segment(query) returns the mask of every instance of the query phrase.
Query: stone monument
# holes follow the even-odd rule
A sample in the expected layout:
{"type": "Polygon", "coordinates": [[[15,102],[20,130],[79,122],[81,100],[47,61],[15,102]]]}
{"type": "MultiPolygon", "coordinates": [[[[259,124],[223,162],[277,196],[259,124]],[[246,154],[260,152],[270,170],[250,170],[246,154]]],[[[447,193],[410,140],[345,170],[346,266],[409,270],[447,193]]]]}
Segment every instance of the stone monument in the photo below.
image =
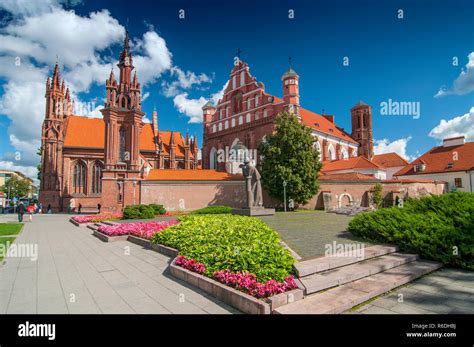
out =
{"type": "Polygon", "coordinates": [[[263,200],[261,182],[261,176],[257,169],[252,165],[250,165],[250,161],[247,155],[244,160],[244,163],[239,166],[242,170],[245,181],[246,200],[246,204],[243,208],[239,209],[234,209],[233,214],[252,216],[274,215],[276,210],[263,207],[263,200]]]}

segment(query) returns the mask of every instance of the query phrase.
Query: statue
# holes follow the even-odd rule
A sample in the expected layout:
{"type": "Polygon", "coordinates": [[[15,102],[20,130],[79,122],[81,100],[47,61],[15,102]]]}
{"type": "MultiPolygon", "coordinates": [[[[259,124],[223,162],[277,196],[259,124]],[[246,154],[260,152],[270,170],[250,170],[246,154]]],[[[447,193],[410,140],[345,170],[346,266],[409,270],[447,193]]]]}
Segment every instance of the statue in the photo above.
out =
{"type": "Polygon", "coordinates": [[[245,181],[246,190],[247,196],[247,208],[258,207],[262,207],[263,203],[262,199],[261,176],[257,169],[251,165],[247,155],[244,160],[244,163],[239,166],[242,170],[245,181]],[[253,184],[252,182],[252,178],[255,178],[253,184]]]}
{"type": "Polygon", "coordinates": [[[236,214],[250,216],[255,216],[274,215],[276,211],[272,208],[263,208],[263,199],[261,183],[261,176],[257,169],[252,165],[250,165],[250,161],[247,154],[244,159],[244,163],[239,166],[242,170],[243,176],[245,180],[246,200],[246,204],[243,208],[239,209],[234,209],[232,213],[236,214]]]}

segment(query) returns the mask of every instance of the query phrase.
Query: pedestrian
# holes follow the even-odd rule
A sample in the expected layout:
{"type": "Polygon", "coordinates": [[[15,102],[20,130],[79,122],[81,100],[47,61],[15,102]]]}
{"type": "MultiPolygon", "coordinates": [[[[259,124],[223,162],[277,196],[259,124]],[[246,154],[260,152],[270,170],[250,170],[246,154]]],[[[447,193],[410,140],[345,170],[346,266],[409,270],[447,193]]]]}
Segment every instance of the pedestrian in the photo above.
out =
{"type": "Polygon", "coordinates": [[[38,213],[38,206],[36,202],[34,204],[34,213],[38,213]]]}
{"type": "Polygon", "coordinates": [[[68,209],[69,211],[69,213],[73,213],[73,212],[75,208],[75,206],[74,199],[71,199],[69,203],[68,209]]]}
{"type": "Polygon", "coordinates": [[[82,205],[83,204],[79,203],[78,208],[78,213],[81,214],[82,205]]]}
{"type": "Polygon", "coordinates": [[[47,213],[49,214],[53,213],[52,212],[51,204],[48,204],[47,209],[47,213]]]}
{"type": "Polygon", "coordinates": [[[40,202],[38,206],[38,213],[41,214],[42,214],[43,206],[41,202],[40,202]]]}
{"type": "Polygon", "coordinates": [[[29,215],[29,221],[32,222],[32,217],[35,212],[35,206],[32,204],[30,204],[27,208],[27,212],[29,215]]]}
{"type": "Polygon", "coordinates": [[[23,222],[23,216],[26,210],[25,207],[22,202],[20,202],[17,208],[18,217],[18,221],[21,222],[23,222]]]}
{"type": "Polygon", "coordinates": [[[101,211],[101,204],[99,203],[97,205],[99,215],[101,211]]]}

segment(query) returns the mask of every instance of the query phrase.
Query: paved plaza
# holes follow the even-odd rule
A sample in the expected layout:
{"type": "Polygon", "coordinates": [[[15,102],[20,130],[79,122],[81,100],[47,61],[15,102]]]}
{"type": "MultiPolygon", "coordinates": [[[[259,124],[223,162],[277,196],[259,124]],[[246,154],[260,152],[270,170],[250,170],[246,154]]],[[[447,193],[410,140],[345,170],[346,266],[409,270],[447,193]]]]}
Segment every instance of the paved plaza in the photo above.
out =
{"type": "MultiPolygon", "coordinates": [[[[166,270],[170,258],[127,241],[103,242],[91,235],[92,231],[87,228],[77,227],[70,223],[67,215],[35,215],[33,222],[26,222],[23,230],[16,239],[15,244],[38,244],[38,261],[32,261],[28,258],[6,258],[4,264],[0,266],[0,313],[55,313],[59,314],[68,313],[169,313],[200,314],[211,313],[215,314],[238,313],[234,309],[210,297],[204,293],[170,277],[166,270]]],[[[1,215],[0,222],[15,221],[15,215],[1,215]]]]}
{"type": "Polygon", "coordinates": [[[341,243],[364,243],[369,247],[370,243],[360,241],[352,235],[346,231],[348,225],[352,217],[323,211],[314,210],[312,211],[290,212],[284,213],[283,212],[277,213],[273,216],[263,216],[259,218],[268,224],[279,233],[283,241],[303,259],[321,256],[325,255],[325,246],[334,242],[341,243]]]}
{"type": "Polygon", "coordinates": [[[455,314],[474,314],[474,272],[450,268],[442,268],[442,269],[421,278],[403,287],[383,295],[372,301],[353,309],[348,313],[375,314],[455,314]]]}
{"type": "MultiPolygon", "coordinates": [[[[127,241],[103,242],[91,235],[92,231],[84,227],[76,227],[68,221],[69,215],[36,215],[32,222],[25,222],[23,230],[15,240],[15,245],[38,245],[38,260],[32,261],[26,257],[8,257],[0,268],[0,313],[204,313],[240,313],[235,309],[180,281],[170,277],[167,271],[170,258],[127,241]]],[[[474,272],[448,268],[444,268],[346,312],[351,314],[438,313],[474,313],[474,272]]],[[[277,230],[285,242],[303,257],[311,257],[324,254],[324,244],[334,242],[355,242],[344,229],[351,217],[319,212],[303,212],[299,213],[278,213],[274,216],[261,218],[277,230]]],[[[15,221],[15,215],[0,215],[0,223],[15,221]]]]}

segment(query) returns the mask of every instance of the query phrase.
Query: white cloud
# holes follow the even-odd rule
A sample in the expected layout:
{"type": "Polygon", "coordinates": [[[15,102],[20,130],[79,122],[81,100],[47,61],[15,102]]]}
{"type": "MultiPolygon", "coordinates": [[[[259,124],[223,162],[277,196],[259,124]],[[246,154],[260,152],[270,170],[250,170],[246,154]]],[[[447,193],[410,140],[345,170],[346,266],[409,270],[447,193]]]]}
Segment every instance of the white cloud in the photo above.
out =
{"type": "Polygon", "coordinates": [[[0,167],[5,170],[18,171],[33,179],[35,185],[38,185],[37,174],[37,168],[34,166],[28,166],[18,165],[11,161],[6,161],[0,160],[0,167]]]}
{"type": "Polygon", "coordinates": [[[411,156],[407,154],[407,143],[411,140],[411,136],[407,136],[409,137],[399,139],[392,141],[388,139],[374,140],[374,154],[381,154],[394,152],[409,161],[415,160],[416,156],[411,156]]]}
{"type": "MultiPolygon", "coordinates": [[[[188,97],[188,93],[180,93],[174,97],[173,101],[175,106],[180,113],[184,114],[190,118],[188,123],[202,123],[203,113],[202,108],[209,100],[201,96],[197,99],[191,99],[188,97]]],[[[221,90],[211,95],[210,98],[215,105],[222,98],[224,91],[227,86],[227,82],[221,90]]]]}
{"type": "Polygon", "coordinates": [[[471,108],[468,113],[461,116],[458,116],[448,120],[441,120],[439,124],[430,131],[429,136],[441,140],[447,138],[459,136],[464,135],[467,141],[471,141],[474,140],[474,107],[471,108]]]}
{"type": "Polygon", "coordinates": [[[61,4],[67,2],[69,5],[74,6],[82,1],[80,0],[3,0],[0,3],[0,8],[10,13],[16,17],[36,15],[46,12],[50,12],[61,4]]]}
{"type": "Polygon", "coordinates": [[[444,86],[440,88],[434,97],[437,98],[442,97],[448,95],[464,95],[474,91],[474,52],[471,52],[468,56],[468,62],[462,70],[459,76],[455,79],[451,88],[447,88],[444,86]]]}
{"type": "Polygon", "coordinates": [[[200,85],[204,83],[212,83],[212,78],[203,73],[199,74],[199,75],[191,71],[184,71],[177,66],[173,66],[170,70],[170,75],[177,79],[170,83],[169,82],[163,81],[162,85],[164,94],[167,97],[173,97],[179,94],[181,90],[189,89],[195,85],[200,85]]]}

